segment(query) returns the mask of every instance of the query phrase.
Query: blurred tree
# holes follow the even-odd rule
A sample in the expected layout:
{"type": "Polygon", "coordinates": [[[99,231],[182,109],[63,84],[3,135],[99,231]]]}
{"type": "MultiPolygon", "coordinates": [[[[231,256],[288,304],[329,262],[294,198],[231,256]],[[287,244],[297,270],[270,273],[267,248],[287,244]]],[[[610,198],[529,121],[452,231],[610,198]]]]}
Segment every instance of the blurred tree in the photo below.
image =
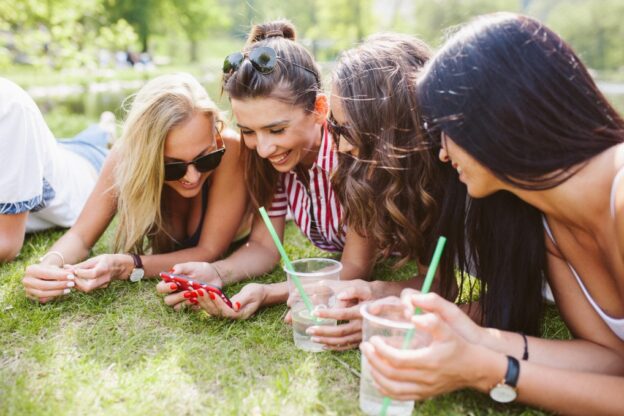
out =
{"type": "Polygon", "coordinates": [[[14,62],[39,66],[50,66],[55,68],[84,66],[93,67],[96,63],[97,47],[107,48],[111,46],[109,42],[114,38],[114,44],[133,42],[135,38],[132,30],[121,22],[115,21],[109,24],[102,0],[21,0],[12,4],[0,2],[0,30],[10,34],[0,39],[0,44],[4,43],[2,55],[6,56],[8,52],[14,62]],[[103,30],[106,32],[103,39],[103,30]]]}
{"type": "Polygon", "coordinates": [[[452,27],[467,21],[472,17],[477,15],[499,11],[512,11],[517,12],[524,2],[517,0],[437,0],[433,1],[424,1],[418,2],[414,10],[415,18],[413,33],[419,36],[432,45],[437,46],[444,42],[443,36],[445,31],[452,30],[452,27]]]}
{"type": "Polygon", "coordinates": [[[223,29],[227,26],[228,20],[225,15],[225,11],[216,0],[178,0],[170,2],[174,13],[175,18],[190,44],[189,54],[191,62],[197,62],[198,58],[198,43],[212,32],[213,34],[216,30],[223,29]]]}
{"type": "Polygon", "coordinates": [[[109,23],[115,22],[120,19],[127,21],[134,29],[138,34],[141,45],[141,52],[148,52],[149,38],[153,31],[153,26],[159,16],[164,16],[163,9],[167,0],[103,0],[106,4],[106,6],[109,23]]]}
{"type": "Polygon", "coordinates": [[[620,0],[607,0],[599,1],[577,0],[572,2],[560,2],[550,13],[547,21],[548,25],[570,43],[586,64],[595,69],[613,69],[624,68],[624,25],[622,21],[624,14],[624,2],[620,0]]]}

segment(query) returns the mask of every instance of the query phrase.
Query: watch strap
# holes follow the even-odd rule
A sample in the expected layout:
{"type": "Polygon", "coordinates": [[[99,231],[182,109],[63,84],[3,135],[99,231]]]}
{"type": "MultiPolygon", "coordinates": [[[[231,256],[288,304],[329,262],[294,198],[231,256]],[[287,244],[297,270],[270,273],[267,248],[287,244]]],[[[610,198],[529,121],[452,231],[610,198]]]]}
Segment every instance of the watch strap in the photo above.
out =
{"type": "Polygon", "coordinates": [[[132,257],[134,264],[134,268],[137,269],[142,269],[144,268],[142,262],[142,261],[139,255],[135,253],[127,253],[132,257]]]}
{"type": "Polygon", "coordinates": [[[507,385],[516,388],[519,379],[520,367],[519,362],[516,358],[511,356],[507,356],[508,362],[507,370],[505,375],[504,382],[507,385]]]}

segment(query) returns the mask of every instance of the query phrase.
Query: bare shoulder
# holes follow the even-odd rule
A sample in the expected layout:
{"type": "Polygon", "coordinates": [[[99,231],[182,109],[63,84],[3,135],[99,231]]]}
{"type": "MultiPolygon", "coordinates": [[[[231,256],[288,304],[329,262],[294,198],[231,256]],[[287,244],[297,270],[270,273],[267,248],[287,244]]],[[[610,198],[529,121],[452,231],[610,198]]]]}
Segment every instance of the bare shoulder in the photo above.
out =
{"type": "Polygon", "coordinates": [[[240,135],[235,131],[231,129],[227,128],[222,133],[222,137],[227,150],[226,149],[226,153],[235,154],[237,157],[240,153],[240,149],[242,144],[241,142],[240,135]]]}
{"type": "MultiPolygon", "coordinates": [[[[614,218],[620,255],[624,261],[624,178],[621,173],[619,180],[614,190],[614,201],[615,214],[614,218]]],[[[624,144],[622,144],[617,146],[616,151],[615,162],[618,169],[624,169],[624,144]]]]}
{"type": "Polygon", "coordinates": [[[242,176],[242,168],[243,168],[241,156],[241,145],[242,147],[240,136],[233,130],[227,129],[223,131],[222,136],[226,150],[224,154],[221,164],[215,173],[221,172],[226,173],[229,178],[234,173],[240,172],[242,176]]]}

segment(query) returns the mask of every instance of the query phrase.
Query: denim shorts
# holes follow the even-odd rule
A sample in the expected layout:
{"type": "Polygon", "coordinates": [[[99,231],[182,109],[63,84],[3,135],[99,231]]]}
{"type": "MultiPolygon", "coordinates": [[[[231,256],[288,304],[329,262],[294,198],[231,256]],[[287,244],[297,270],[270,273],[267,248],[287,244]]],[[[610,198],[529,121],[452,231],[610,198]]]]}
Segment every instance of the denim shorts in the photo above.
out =
{"type": "Polygon", "coordinates": [[[89,161],[94,166],[98,173],[100,172],[105,159],[109,153],[107,146],[109,133],[102,129],[97,123],[84,130],[72,139],[60,140],[57,142],[67,149],[89,161]]]}

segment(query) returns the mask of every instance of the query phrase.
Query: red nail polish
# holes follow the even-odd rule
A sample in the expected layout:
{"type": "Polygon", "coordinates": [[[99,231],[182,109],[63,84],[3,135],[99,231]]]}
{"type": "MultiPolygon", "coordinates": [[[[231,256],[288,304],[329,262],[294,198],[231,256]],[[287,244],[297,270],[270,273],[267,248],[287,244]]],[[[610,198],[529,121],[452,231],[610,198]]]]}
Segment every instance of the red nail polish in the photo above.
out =
{"type": "Polygon", "coordinates": [[[199,296],[203,297],[204,295],[203,291],[200,289],[198,291],[197,289],[197,294],[198,292],[199,296]]]}
{"type": "Polygon", "coordinates": [[[190,299],[190,303],[194,305],[197,305],[198,303],[199,302],[195,299],[190,299]]]}
{"type": "Polygon", "coordinates": [[[239,311],[241,306],[240,302],[236,302],[235,304],[237,312],[238,311],[239,311]]]}
{"type": "Polygon", "coordinates": [[[214,300],[215,299],[215,295],[211,292],[209,292],[210,299],[214,300]]]}
{"type": "Polygon", "coordinates": [[[192,291],[191,290],[190,294],[192,298],[196,298],[198,296],[196,292],[192,291]]]}
{"type": "Polygon", "coordinates": [[[191,294],[190,292],[186,292],[183,294],[184,298],[188,298],[187,299],[191,298],[191,294]]]}
{"type": "Polygon", "coordinates": [[[170,287],[171,290],[173,290],[177,289],[177,285],[175,284],[171,284],[170,287]]]}

